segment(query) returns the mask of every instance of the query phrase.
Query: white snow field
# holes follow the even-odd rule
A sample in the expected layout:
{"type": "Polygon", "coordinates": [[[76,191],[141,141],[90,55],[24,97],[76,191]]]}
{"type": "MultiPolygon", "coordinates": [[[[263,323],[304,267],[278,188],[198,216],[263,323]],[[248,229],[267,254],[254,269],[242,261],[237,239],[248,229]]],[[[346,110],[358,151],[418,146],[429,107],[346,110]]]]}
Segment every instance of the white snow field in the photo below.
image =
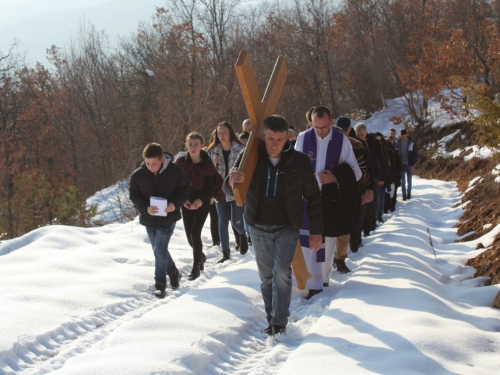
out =
{"type": "Polygon", "coordinates": [[[234,251],[230,262],[215,264],[221,255],[219,247],[212,247],[208,222],[202,235],[208,260],[200,278],[191,282],[186,280],[191,268],[192,256],[180,220],[170,244],[170,251],[184,277],[178,290],[169,292],[163,301],[152,296],[154,258],[145,230],[137,221],[88,229],[60,226],[48,226],[0,244],[0,374],[283,374],[500,374],[500,311],[491,307],[500,285],[484,286],[485,278],[473,279],[474,269],[464,265],[467,259],[478,254],[477,241],[489,246],[500,227],[493,227],[487,236],[467,243],[453,243],[458,238],[453,227],[462,214],[460,195],[455,183],[415,178],[412,200],[398,203],[396,212],[384,216],[385,223],[364,240],[358,253],[349,253],[348,265],[353,271],[346,275],[332,274],[329,288],[306,302],[304,292],[294,288],[286,336],[277,341],[260,332],[267,326],[253,250],[243,257],[234,251]]]}

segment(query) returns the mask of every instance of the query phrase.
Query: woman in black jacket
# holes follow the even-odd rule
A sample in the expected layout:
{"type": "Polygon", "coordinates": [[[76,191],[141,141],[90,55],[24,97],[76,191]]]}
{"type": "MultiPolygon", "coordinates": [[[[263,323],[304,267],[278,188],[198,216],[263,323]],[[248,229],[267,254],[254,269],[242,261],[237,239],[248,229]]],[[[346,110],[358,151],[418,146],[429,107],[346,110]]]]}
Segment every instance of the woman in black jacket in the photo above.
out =
{"type": "Polygon", "coordinates": [[[203,137],[198,132],[192,132],[186,136],[186,147],[187,151],[186,155],[177,159],[175,163],[178,164],[191,181],[192,188],[187,200],[182,208],[182,215],[187,238],[189,243],[193,250],[193,268],[187,280],[194,280],[200,276],[200,271],[204,270],[204,264],[206,260],[201,239],[201,232],[210,210],[211,198],[214,197],[219,201],[225,198],[222,189],[222,178],[217,171],[214,166],[211,159],[206,152],[202,150],[203,146],[203,137]]]}

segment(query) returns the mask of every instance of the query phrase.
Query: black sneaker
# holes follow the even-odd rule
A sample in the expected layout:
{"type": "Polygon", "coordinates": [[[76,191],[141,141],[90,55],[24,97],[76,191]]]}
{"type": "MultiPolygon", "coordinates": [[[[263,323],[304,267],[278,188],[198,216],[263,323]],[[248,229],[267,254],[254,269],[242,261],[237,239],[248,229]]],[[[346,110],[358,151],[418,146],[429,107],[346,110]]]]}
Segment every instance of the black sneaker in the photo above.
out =
{"type": "Polygon", "coordinates": [[[263,334],[264,333],[268,335],[272,335],[272,325],[270,324],[269,323],[268,327],[263,330],[263,334]]]}
{"type": "Polygon", "coordinates": [[[176,268],[175,271],[169,274],[168,274],[170,281],[170,287],[173,289],[177,289],[179,286],[179,282],[182,277],[182,275],[176,268]]]}
{"type": "Polygon", "coordinates": [[[248,244],[246,235],[241,235],[240,238],[240,246],[239,250],[241,255],[245,255],[248,251],[248,244]]]}
{"type": "Polygon", "coordinates": [[[334,263],[336,266],[338,272],[344,274],[352,271],[347,267],[345,263],[345,259],[334,259],[334,263]]]}
{"type": "Polygon", "coordinates": [[[163,291],[159,290],[155,290],[154,295],[156,298],[160,299],[164,299],[166,295],[166,293],[163,289],[163,291]]]}
{"type": "Polygon", "coordinates": [[[165,294],[166,286],[165,284],[155,283],[155,287],[154,296],[158,298],[162,299],[165,297],[166,293],[165,294]]]}
{"type": "Polygon", "coordinates": [[[272,325],[272,336],[281,336],[286,334],[286,326],[278,325],[272,325]]]}
{"type": "Polygon", "coordinates": [[[194,264],[191,272],[188,276],[188,280],[191,281],[196,280],[200,275],[200,264],[194,264]]]}
{"type": "Polygon", "coordinates": [[[355,253],[358,251],[359,247],[359,243],[357,237],[355,237],[351,236],[349,246],[352,252],[355,253]]]}
{"type": "Polygon", "coordinates": [[[308,300],[312,298],[314,296],[322,292],[324,290],[320,289],[322,290],[309,289],[309,291],[307,295],[305,297],[306,300],[308,300]]]}
{"type": "Polygon", "coordinates": [[[200,262],[200,271],[203,271],[204,269],[204,265],[207,259],[206,255],[203,252],[202,254],[202,258],[200,262]]]}
{"type": "Polygon", "coordinates": [[[217,263],[221,263],[225,262],[225,261],[230,259],[230,250],[228,249],[224,250],[223,251],[223,255],[222,259],[218,260],[217,263]]]}

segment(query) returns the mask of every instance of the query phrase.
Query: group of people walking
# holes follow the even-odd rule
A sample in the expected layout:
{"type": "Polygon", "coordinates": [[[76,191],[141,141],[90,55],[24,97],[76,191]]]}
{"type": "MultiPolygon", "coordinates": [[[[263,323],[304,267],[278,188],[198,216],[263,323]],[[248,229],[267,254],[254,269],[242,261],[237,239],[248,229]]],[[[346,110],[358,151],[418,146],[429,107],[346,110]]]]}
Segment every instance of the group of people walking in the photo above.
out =
{"type": "MultiPolygon", "coordinates": [[[[369,133],[366,124],[359,123],[352,127],[349,117],[338,117],[334,123],[330,110],[325,105],[309,108],[305,116],[310,127],[296,138],[284,116],[273,115],[264,119],[256,167],[249,185],[244,207],[236,205],[232,189],[234,185],[245,181],[245,174],[239,167],[242,159],[244,146],[229,123],[221,122],[214,131],[209,144],[205,147],[201,133],[193,132],[186,137],[186,153],[175,160],[173,155],[163,151],[159,143],[148,144],[143,152],[144,164],[132,174],[130,182],[130,198],[140,214],[140,223],[145,225],[155,256],[155,295],[165,297],[168,274],[171,288],[178,288],[181,276],[168,250],[168,244],[177,220],[182,217],[188,241],[193,250],[193,268],[187,279],[195,280],[203,270],[206,259],[201,239],[201,231],[215,200],[218,239],[223,253],[219,263],[230,259],[229,228],[230,222],[241,254],[246,254],[250,240],[255,253],[268,325],[263,331],[271,335],[285,333],[288,320],[293,277],[291,264],[299,241],[311,276],[307,283],[307,300],[320,292],[327,286],[333,268],[342,273],[351,272],[345,263],[348,247],[355,253],[361,244],[363,233],[366,237],[383,219],[382,214],[395,209],[397,187],[402,186],[403,200],[411,199],[411,179],[417,159],[416,141],[404,129],[396,140],[394,128],[386,138],[381,133],[369,133]],[[161,211],[151,203],[151,197],[167,199],[165,207],[161,211]]],[[[249,120],[244,120],[241,133],[245,140],[252,130],[249,120]]]]}

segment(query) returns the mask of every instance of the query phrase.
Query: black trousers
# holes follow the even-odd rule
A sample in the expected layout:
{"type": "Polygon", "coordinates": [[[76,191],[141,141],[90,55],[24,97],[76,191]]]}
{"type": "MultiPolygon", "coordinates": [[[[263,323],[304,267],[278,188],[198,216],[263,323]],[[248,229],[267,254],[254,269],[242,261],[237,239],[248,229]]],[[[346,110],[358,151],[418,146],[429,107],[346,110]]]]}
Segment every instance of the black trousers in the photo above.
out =
{"type": "Polygon", "coordinates": [[[210,205],[210,228],[212,240],[213,243],[220,243],[219,231],[218,224],[218,215],[216,207],[215,202],[214,203],[210,205]]]}
{"type": "Polygon", "coordinates": [[[184,207],[181,208],[183,220],[184,225],[187,239],[189,243],[193,250],[193,260],[195,264],[201,262],[203,246],[201,238],[201,233],[205,222],[209,213],[210,209],[210,201],[204,201],[202,206],[195,210],[190,210],[184,207]]]}

